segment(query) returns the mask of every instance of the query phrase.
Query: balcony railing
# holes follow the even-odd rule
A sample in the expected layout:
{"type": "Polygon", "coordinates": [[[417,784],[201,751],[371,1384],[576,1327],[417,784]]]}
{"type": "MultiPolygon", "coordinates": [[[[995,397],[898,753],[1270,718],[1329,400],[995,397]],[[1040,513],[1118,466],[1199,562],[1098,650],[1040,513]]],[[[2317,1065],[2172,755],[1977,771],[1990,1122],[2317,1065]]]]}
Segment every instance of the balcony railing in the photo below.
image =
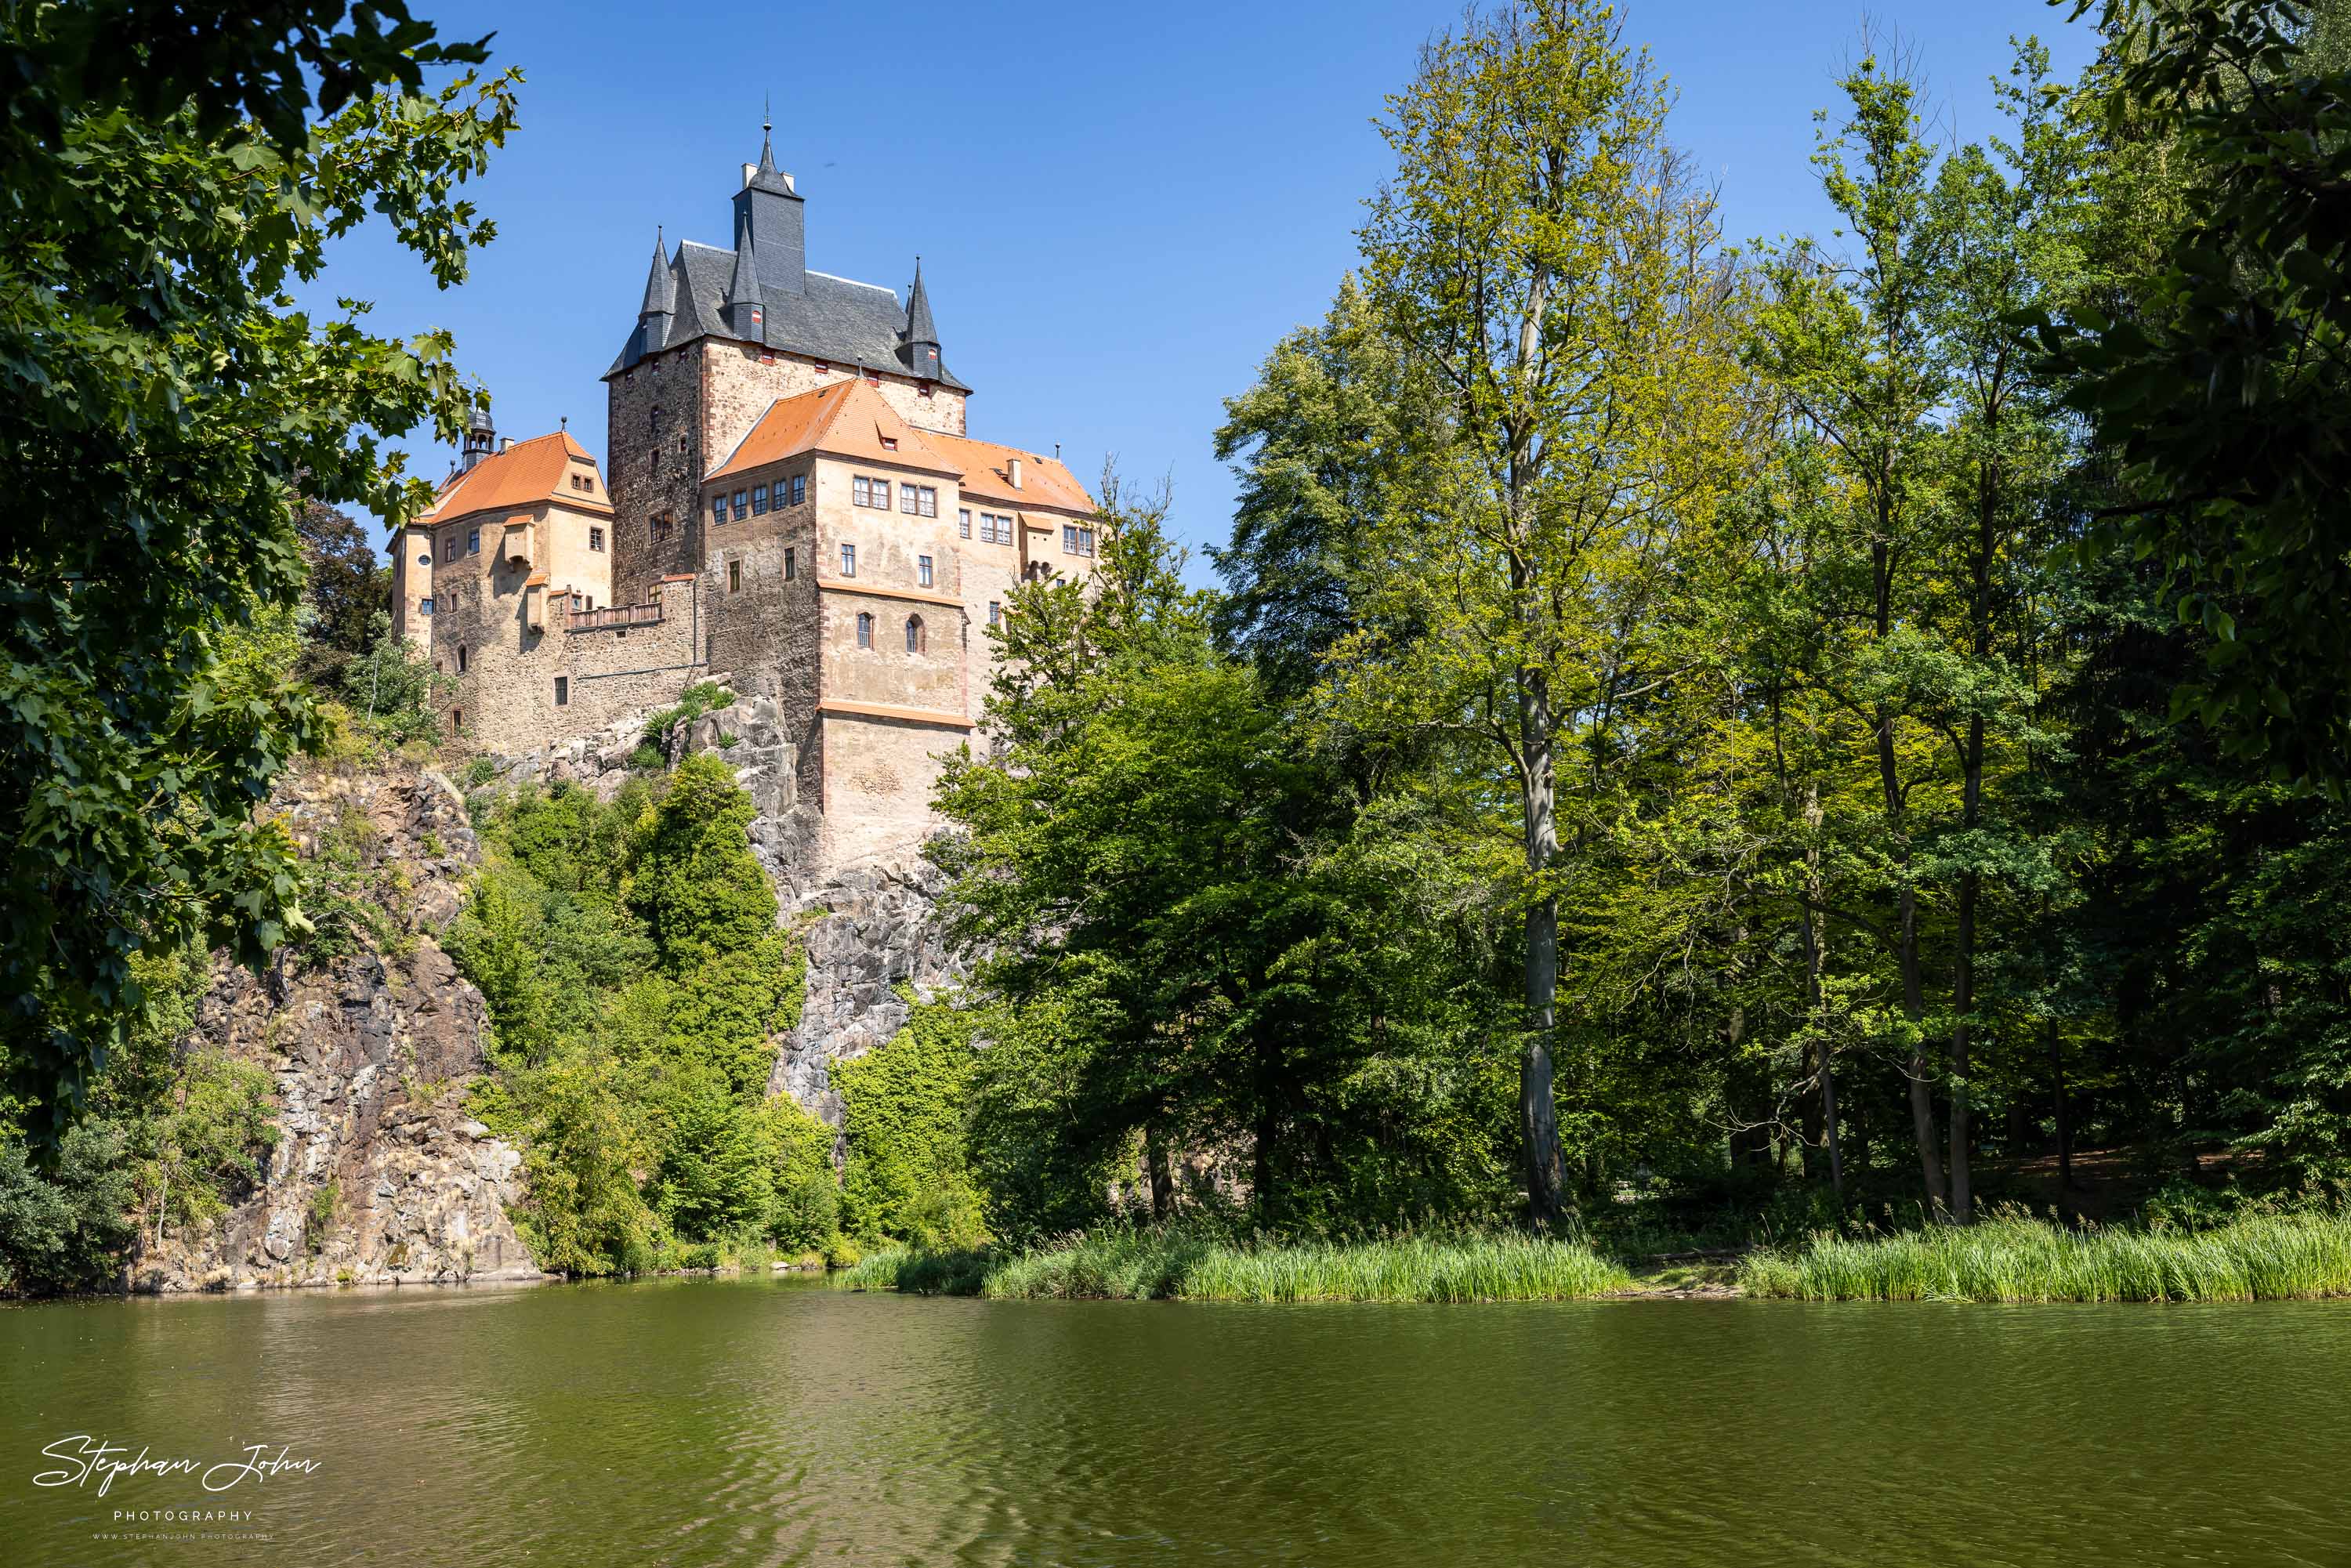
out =
{"type": "Polygon", "coordinates": [[[664,618],[662,603],[656,601],[650,603],[569,612],[564,618],[564,628],[568,632],[618,627],[629,627],[660,623],[664,618]]]}

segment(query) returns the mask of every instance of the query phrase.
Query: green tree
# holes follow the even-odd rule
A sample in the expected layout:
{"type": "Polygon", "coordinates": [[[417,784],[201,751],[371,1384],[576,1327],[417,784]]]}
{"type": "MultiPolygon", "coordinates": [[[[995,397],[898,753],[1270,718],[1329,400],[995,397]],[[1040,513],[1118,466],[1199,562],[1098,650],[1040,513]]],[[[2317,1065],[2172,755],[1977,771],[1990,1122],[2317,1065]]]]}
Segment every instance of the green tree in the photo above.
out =
{"type": "Polygon", "coordinates": [[[1631,734],[1617,723],[1625,704],[1673,675],[1650,635],[1687,532],[1702,527],[1735,460],[1736,383],[1711,209],[1661,138],[1667,97],[1610,11],[1594,0],[1530,0],[1471,18],[1426,50],[1419,73],[1381,125],[1398,163],[1363,231],[1365,286],[1390,333],[1447,399],[1451,444],[1409,498],[1392,498],[1357,590],[1370,628],[1340,644],[1330,679],[1335,711],[1360,733],[1437,727],[1476,740],[1510,780],[1523,869],[1517,901],[1524,913],[1520,1118],[1529,1210],[1537,1228],[1557,1225],[1567,1202],[1553,1085],[1562,881],[1613,814],[1614,776],[1631,734]],[[1562,774],[1570,810],[1562,860],[1562,774]]]}
{"type": "Polygon", "coordinates": [[[42,1110],[28,1130],[53,1146],[97,1068],[121,1044],[141,1005],[131,957],[199,940],[256,964],[288,931],[296,892],[290,841],[252,810],[308,728],[301,702],[288,690],[224,703],[214,670],[225,636],[266,609],[292,609],[303,587],[297,493],[401,519],[430,494],[380,442],[424,423],[454,441],[468,406],[439,333],[403,341],[366,331],[358,305],[325,321],[290,308],[288,288],[319,277],[328,241],[376,216],[447,286],[492,229],[458,193],[514,125],[513,78],[423,88],[427,69],[484,59],[479,45],[444,47],[395,0],[284,5],[195,29],[172,9],[82,3],[8,7],[0,26],[12,87],[0,149],[0,479],[25,527],[9,533],[0,612],[0,747],[7,757],[0,829],[9,845],[0,944],[8,1084],[42,1110]]]}
{"type": "Polygon", "coordinates": [[[682,976],[713,956],[738,952],[759,945],[774,933],[777,911],[774,894],[747,841],[747,829],[757,810],[724,760],[705,752],[684,759],[632,841],[625,897],[646,924],[669,973],[682,976]]]}

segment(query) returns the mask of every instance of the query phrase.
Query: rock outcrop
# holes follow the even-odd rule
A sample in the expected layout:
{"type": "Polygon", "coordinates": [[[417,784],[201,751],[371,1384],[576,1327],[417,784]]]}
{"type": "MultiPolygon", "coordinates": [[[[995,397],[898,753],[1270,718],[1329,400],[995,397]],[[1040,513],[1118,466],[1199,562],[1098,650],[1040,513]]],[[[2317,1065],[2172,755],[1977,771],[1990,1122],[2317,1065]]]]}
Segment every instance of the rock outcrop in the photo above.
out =
{"type": "Polygon", "coordinates": [[[348,777],[316,771],[290,777],[276,799],[307,856],[329,844],[353,882],[373,894],[384,918],[357,948],[321,961],[289,953],[260,977],[222,961],[197,1013],[196,1037],[267,1071],[276,1082],[278,1135],[264,1181],[218,1221],[144,1237],[130,1268],[131,1288],[150,1291],[356,1282],[387,1283],[541,1278],[509,1215],[520,1196],[521,1154],[467,1114],[467,1091],[486,1067],[484,1001],[435,940],[458,910],[465,878],[479,856],[460,796],[439,774],[406,770],[348,777]]]}

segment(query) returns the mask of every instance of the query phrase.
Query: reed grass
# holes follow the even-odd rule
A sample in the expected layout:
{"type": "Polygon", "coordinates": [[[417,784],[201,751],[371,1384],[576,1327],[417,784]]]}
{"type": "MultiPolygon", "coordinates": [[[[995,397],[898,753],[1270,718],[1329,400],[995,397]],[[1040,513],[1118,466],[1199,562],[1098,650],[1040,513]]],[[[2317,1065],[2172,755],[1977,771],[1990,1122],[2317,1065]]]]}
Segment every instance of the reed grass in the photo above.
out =
{"type": "Polygon", "coordinates": [[[999,1253],[881,1251],[837,1279],[844,1287],[1011,1299],[1141,1299],[1276,1302],[1457,1302],[1583,1299],[1628,1287],[1630,1275],[1579,1243],[1510,1235],[1444,1234],[1350,1242],[1234,1240],[1186,1230],[1105,1228],[1044,1247],[999,1253]]]}
{"type": "Polygon", "coordinates": [[[1739,1283],[1750,1295],[1802,1299],[2053,1302],[2241,1301],[2351,1295],[2351,1213],[2284,1212],[2250,1215],[2208,1229],[2189,1230],[2165,1227],[2073,1230],[2012,1213],[1963,1227],[1934,1227],[1921,1231],[1857,1239],[1820,1232],[1802,1249],[1752,1253],[1741,1263],[1739,1283]]]}

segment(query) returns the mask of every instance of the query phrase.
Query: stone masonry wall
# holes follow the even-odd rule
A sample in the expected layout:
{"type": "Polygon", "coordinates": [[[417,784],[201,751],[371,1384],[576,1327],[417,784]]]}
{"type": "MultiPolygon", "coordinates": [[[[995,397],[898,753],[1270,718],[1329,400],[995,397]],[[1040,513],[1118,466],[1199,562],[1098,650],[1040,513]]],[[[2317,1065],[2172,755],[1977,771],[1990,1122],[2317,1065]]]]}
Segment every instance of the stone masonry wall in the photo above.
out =
{"type": "MultiPolygon", "coordinates": [[[[500,633],[474,644],[465,674],[444,702],[444,713],[462,716],[462,732],[492,751],[524,752],[600,729],[623,716],[674,702],[684,688],[707,674],[705,591],[692,580],[665,584],[658,592],[659,621],[644,622],[649,607],[627,605],[573,614],[568,597],[549,599],[540,632],[528,629],[519,593],[499,602],[500,633]]],[[[452,617],[450,635],[473,620],[452,617]]]]}

